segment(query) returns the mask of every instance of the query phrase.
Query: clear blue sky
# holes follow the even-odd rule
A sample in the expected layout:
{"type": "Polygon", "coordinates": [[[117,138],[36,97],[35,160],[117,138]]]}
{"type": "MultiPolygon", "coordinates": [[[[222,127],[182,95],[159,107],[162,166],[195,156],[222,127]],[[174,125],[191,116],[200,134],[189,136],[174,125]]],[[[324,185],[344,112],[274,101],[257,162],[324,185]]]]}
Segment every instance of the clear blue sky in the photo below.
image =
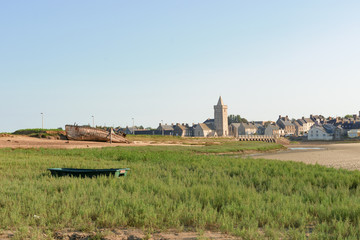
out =
{"type": "Polygon", "coordinates": [[[239,1],[184,1],[62,1],[14,1],[0,1],[0,132],[13,131],[17,129],[41,127],[41,111],[45,116],[45,128],[63,127],[69,123],[87,124],[92,122],[91,115],[95,115],[95,123],[99,125],[120,126],[132,125],[131,119],[135,117],[135,124],[155,127],[162,120],[166,123],[186,122],[197,123],[213,116],[213,108],[220,94],[229,108],[229,114],[238,114],[250,120],[276,120],[279,114],[297,118],[310,113],[337,116],[360,111],[360,1],[312,1],[239,1]]]}

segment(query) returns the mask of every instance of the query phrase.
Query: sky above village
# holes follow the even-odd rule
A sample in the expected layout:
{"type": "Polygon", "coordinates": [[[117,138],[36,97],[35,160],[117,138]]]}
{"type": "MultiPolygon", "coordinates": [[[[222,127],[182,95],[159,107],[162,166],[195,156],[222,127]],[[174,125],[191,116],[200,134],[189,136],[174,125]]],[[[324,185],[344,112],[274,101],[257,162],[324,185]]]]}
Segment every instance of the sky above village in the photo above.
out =
{"type": "Polygon", "coordinates": [[[0,1],[0,132],[9,132],[24,128],[41,128],[41,113],[44,113],[44,128],[56,128],[75,123],[80,125],[92,123],[92,115],[97,125],[120,126],[131,126],[133,117],[136,125],[156,127],[162,121],[166,123],[197,123],[213,117],[213,107],[221,94],[230,114],[238,114],[249,120],[276,120],[279,115],[287,115],[291,118],[320,114],[326,116],[340,116],[356,113],[360,110],[360,1],[309,0],[305,1],[239,1],[184,0],[164,1],[72,1],[0,1]]]}

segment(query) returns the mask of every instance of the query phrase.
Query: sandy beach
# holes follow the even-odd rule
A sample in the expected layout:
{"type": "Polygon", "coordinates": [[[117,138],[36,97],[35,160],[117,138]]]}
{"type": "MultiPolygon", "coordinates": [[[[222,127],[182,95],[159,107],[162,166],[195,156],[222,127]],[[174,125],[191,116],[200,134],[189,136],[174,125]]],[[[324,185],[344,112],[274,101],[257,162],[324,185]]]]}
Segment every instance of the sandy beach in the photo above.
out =
{"type": "Polygon", "coordinates": [[[285,146],[289,148],[284,151],[273,153],[256,154],[249,156],[254,158],[275,159],[277,160],[303,162],[307,164],[317,164],[335,168],[341,168],[351,170],[360,170],[360,143],[347,143],[325,144],[318,144],[310,143],[312,144],[293,145],[285,146]],[[292,148],[294,150],[289,150],[292,148]]]}
{"type": "Polygon", "coordinates": [[[112,143],[106,142],[84,141],[60,140],[55,139],[39,138],[17,135],[11,135],[7,136],[0,137],[0,148],[45,148],[64,149],[87,148],[101,148],[106,147],[129,146],[140,146],[157,145],[162,146],[179,145],[183,144],[158,143],[149,141],[136,141],[129,143],[112,143]]]}

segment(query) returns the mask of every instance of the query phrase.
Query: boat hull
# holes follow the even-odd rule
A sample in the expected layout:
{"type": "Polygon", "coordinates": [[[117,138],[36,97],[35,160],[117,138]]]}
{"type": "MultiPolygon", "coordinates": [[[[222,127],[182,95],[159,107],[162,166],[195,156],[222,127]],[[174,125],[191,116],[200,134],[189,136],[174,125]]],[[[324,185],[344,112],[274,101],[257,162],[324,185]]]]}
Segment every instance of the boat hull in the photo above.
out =
{"type": "Polygon", "coordinates": [[[127,139],[123,136],[116,134],[115,133],[111,131],[111,133],[105,130],[96,128],[81,126],[67,125],[65,126],[67,138],[70,140],[85,141],[93,141],[108,142],[110,141],[114,143],[129,143],[127,139]]]}
{"type": "Polygon", "coordinates": [[[86,177],[93,178],[91,177],[106,176],[113,176],[115,177],[126,176],[128,171],[130,170],[129,168],[109,169],[87,169],[67,168],[49,168],[48,170],[50,171],[52,176],[62,177],[63,176],[80,177],[84,178],[86,177]]]}

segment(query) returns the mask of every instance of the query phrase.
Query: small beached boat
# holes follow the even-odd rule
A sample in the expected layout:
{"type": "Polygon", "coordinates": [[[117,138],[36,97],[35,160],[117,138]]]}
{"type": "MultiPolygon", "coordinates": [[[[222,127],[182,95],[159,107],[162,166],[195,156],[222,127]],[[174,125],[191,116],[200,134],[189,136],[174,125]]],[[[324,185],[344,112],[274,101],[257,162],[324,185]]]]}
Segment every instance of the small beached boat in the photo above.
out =
{"type": "Polygon", "coordinates": [[[100,176],[113,176],[115,177],[126,176],[128,170],[129,172],[130,168],[107,169],[88,169],[68,168],[49,168],[48,170],[50,171],[52,176],[57,176],[61,177],[62,176],[83,177],[88,177],[90,178],[100,176]]]}
{"type": "Polygon", "coordinates": [[[109,131],[103,130],[105,129],[94,128],[86,126],[66,125],[65,128],[67,137],[69,140],[90,141],[110,142],[117,143],[129,143],[129,141],[125,138],[126,134],[119,134],[115,133],[112,129],[109,131]]]}

